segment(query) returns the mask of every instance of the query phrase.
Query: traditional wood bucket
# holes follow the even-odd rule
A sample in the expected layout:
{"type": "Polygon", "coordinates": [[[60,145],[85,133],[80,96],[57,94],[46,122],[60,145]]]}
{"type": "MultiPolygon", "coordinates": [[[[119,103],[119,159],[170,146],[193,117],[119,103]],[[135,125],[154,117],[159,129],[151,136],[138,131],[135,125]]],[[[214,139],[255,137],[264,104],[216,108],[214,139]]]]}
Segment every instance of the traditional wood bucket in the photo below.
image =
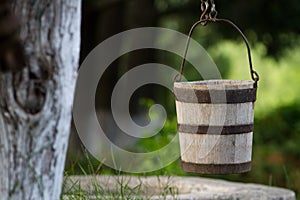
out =
{"type": "Polygon", "coordinates": [[[184,66],[190,38],[195,27],[204,21],[211,21],[209,20],[202,20],[197,22],[192,28],[190,32],[181,68],[180,79],[174,83],[174,91],[176,102],[176,106],[181,155],[181,164],[184,171],[188,172],[208,174],[222,174],[243,173],[251,170],[252,145],[254,114],[254,104],[256,97],[257,82],[259,78],[258,74],[252,69],[251,55],[248,41],[244,35],[237,26],[230,21],[225,19],[214,19],[214,21],[226,22],[233,26],[242,35],[247,47],[250,66],[250,70],[253,81],[247,80],[209,80],[190,82],[181,82],[181,78],[184,66]]]}

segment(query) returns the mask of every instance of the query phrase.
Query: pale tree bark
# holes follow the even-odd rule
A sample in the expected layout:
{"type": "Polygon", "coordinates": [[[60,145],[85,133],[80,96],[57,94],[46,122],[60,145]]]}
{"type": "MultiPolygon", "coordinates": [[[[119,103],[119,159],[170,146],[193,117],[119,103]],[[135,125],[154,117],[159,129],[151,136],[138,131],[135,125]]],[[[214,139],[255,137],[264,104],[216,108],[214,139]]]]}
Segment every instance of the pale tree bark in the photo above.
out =
{"type": "Polygon", "coordinates": [[[24,41],[25,53],[28,59],[28,64],[23,71],[15,74],[10,73],[0,74],[0,175],[0,199],[60,199],[63,172],[70,128],[71,112],[76,81],[79,55],[80,38],[81,0],[12,0],[13,8],[20,18],[22,23],[21,36],[24,41]]]}

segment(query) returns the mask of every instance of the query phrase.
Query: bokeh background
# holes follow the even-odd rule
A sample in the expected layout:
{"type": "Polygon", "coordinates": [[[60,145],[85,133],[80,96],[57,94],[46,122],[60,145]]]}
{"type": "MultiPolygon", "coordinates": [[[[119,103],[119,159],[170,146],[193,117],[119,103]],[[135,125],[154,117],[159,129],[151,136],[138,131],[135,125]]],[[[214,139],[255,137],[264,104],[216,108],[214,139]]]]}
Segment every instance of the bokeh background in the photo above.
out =
{"type": "MultiPolygon", "coordinates": [[[[251,172],[237,175],[213,175],[204,177],[210,177],[245,182],[260,183],[273,186],[286,187],[300,193],[300,52],[300,2],[296,0],[279,1],[259,0],[235,0],[227,1],[215,0],[218,17],[231,19],[243,30],[251,45],[254,66],[261,78],[259,83],[258,96],[255,109],[255,127],[253,151],[253,164],[251,172]]],[[[198,20],[201,14],[200,9],[200,0],[83,0],[81,62],[95,46],[111,36],[126,30],[139,27],[162,27],[172,29],[187,34],[192,24],[198,20]]],[[[239,35],[233,30],[221,24],[210,24],[204,27],[198,27],[193,36],[210,54],[216,63],[224,79],[250,79],[245,47],[239,35]]],[[[141,64],[157,62],[179,69],[181,60],[179,56],[162,51],[150,49],[145,49],[132,52],[122,56],[111,65],[100,80],[96,100],[100,123],[104,125],[110,139],[117,144],[124,143],[115,132],[113,119],[109,117],[101,117],[103,113],[110,113],[110,97],[115,84],[122,75],[132,68],[141,64]]],[[[155,137],[137,140],[133,143],[128,144],[127,149],[140,152],[152,151],[160,148],[169,143],[176,133],[176,116],[173,96],[171,92],[157,85],[147,85],[138,89],[131,98],[130,109],[132,116],[140,116],[136,122],[142,125],[148,122],[147,116],[148,108],[155,103],[160,103],[165,107],[168,113],[168,119],[163,130],[155,137]]],[[[73,126],[69,147],[65,171],[66,175],[81,174],[118,174],[123,173],[109,168],[103,165],[88,153],[81,144],[73,126]]],[[[196,174],[189,174],[181,171],[179,159],[164,169],[142,175],[178,175],[201,176],[196,174]]],[[[200,80],[201,78],[190,65],[186,65],[185,76],[190,80],[200,80]]],[[[155,164],[148,161],[148,165],[155,164]]]]}

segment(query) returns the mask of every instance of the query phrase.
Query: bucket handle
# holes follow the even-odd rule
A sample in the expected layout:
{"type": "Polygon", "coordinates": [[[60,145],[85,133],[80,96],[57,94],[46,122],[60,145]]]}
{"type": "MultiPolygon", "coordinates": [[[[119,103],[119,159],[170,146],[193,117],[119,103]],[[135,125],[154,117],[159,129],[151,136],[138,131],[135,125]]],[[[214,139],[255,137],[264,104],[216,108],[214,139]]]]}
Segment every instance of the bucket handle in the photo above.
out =
{"type": "Polygon", "coordinates": [[[184,54],[180,70],[179,79],[181,82],[183,73],[186,60],[186,58],[190,42],[190,40],[194,30],[197,26],[197,25],[209,22],[222,22],[226,23],[230,25],[236,30],[237,30],[242,37],[245,43],[247,48],[249,64],[251,77],[254,82],[254,87],[257,87],[257,83],[259,80],[259,76],[258,74],[253,68],[251,56],[251,52],[249,43],[246,37],[237,25],[236,25],[231,21],[227,19],[210,18],[206,19],[205,19],[197,21],[192,27],[189,33],[187,42],[186,43],[184,54]]]}

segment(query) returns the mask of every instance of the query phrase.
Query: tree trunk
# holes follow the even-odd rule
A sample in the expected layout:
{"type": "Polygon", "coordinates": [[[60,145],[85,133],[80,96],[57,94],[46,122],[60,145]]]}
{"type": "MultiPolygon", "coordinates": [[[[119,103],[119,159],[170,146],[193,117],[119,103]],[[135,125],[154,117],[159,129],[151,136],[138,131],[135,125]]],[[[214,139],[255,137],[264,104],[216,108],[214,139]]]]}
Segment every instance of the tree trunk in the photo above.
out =
{"type": "Polygon", "coordinates": [[[76,81],[79,55],[80,36],[81,0],[27,0],[19,1],[12,1],[14,10],[19,16],[22,21],[22,27],[21,36],[24,42],[28,65],[22,72],[11,74],[13,73],[0,74],[0,174],[0,199],[59,199],[60,197],[64,166],[70,128],[71,110],[76,81]]]}

